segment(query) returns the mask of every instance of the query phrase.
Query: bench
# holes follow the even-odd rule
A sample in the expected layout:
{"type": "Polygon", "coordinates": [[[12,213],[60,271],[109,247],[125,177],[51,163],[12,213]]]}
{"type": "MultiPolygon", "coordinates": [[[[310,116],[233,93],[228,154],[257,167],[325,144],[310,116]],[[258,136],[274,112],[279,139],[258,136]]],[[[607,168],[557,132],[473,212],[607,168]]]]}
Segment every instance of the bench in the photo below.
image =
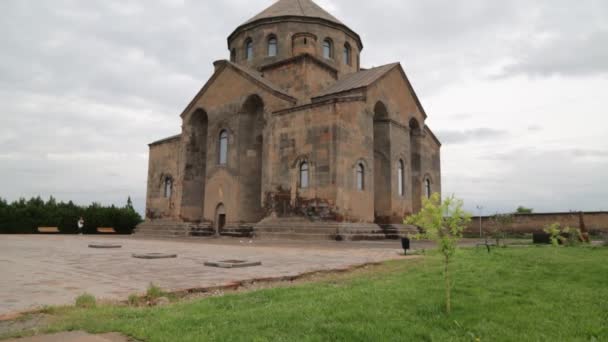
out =
{"type": "Polygon", "coordinates": [[[39,233],[46,234],[56,234],[60,233],[60,231],[58,227],[38,227],[37,229],[39,233]]]}
{"type": "Polygon", "coordinates": [[[98,233],[105,234],[116,234],[116,230],[114,228],[108,227],[98,227],[97,230],[98,233]]]}

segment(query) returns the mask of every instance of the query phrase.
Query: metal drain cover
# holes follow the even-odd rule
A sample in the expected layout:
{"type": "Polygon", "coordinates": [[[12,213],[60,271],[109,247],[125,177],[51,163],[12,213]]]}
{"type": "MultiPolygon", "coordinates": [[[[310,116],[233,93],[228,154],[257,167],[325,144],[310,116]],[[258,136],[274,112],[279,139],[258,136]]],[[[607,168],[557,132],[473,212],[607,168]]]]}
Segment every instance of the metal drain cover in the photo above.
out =
{"type": "Polygon", "coordinates": [[[92,243],[87,247],[91,248],[102,249],[115,249],[122,248],[122,245],[110,243],[92,243]]]}
{"type": "Polygon", "coordinates": [[[260,266],[262,265],[262,262],[255,262],[240,260],[223,260],[225,261],[209,262],[205,262],[204,265],[209,267],[226,268],[242,268],[260,266]]]}
{"type": "Polygon", "coordinates": [[[144,259],[166,259],[177,258],[177,254],[154,253],[144,253],[142,254],[133,254],[132,256],[133,258],[144,259]]]}

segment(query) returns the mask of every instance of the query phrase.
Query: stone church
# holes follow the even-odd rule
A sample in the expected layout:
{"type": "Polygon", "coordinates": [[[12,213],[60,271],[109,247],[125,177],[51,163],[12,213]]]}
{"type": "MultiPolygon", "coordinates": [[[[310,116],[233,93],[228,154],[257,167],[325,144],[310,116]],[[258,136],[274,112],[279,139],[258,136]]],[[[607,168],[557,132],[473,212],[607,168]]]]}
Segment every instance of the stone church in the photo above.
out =
{"type": "Polygon", "coordinates": [[[441,191],[440,142],[425,123],[427,115],[399,62],[372,68],[362,68],[360,55],[364,45],[359,34],[310,0],[280,0],[237,28],[227,37],[229,60],[214,61],[215,72],[181,114],[182,126],[180,134],[150,144],[146,220],[138,229],[139,234],[170,236],[211,235],[254,235],[263,237],[356,239],[394,237],[411,229],[402,225],[403,217],[420,210],[422,197],[441,191]]]}

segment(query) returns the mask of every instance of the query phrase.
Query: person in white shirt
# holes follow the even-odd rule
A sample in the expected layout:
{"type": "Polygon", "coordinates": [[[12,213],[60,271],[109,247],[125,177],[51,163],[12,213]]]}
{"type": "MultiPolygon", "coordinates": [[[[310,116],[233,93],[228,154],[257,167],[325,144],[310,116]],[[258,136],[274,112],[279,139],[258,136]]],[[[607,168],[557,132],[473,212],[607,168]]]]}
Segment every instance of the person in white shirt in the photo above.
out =
{"type": "Polygon", "coordinates": [[[81,216],[77,223],[78,228],[79,232],[79,235],[83,235],[84,221],[84,220],[81,216]]]}

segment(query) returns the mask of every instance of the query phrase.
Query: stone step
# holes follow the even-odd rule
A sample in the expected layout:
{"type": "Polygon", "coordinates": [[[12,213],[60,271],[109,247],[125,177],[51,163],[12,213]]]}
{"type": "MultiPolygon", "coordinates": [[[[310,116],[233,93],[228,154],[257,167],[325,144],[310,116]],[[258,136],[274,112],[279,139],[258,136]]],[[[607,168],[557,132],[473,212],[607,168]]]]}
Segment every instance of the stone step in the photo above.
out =
{"type": "Polygon", "coordinates": [[[256,233],[255,238],[265,240],[289,240],[312,241],[322,241],[337,240],[330,235],[324,234],[295,233],[273,233],[269,234],[265,233],[256,233]]]}
{"type": "MultiPolygon", "coordinates": [[[[286,219],[275,219],[265,220],[257,224],[246,224],[230,226],[221,231],[221,236],[239,238],[253,238],[271,240],[290,240],[323,241],[331,240],[348,241],[395,240],[403,236],[417,234],[417,228],[412,226],[396,225],[380,225],[365,223],[354,223],[311,221],[300,218],[290,218],[286,219]]],[[[209,223],[198,224],[169,221],[164,221],[148,221],[139,225],[135,231],[136,236],[155,238],[183,238],[187,237],[198,238],[216,238],[216,232],[209,223]]]]}
{"type": "Polygon", "coordinates": [[[144,228],[138,229],[137,232],[147,231],[149,232],[153,232],[172,231],[178,231],[187,232],[192,230],[190,229],[178,228],[170,227],[164,228],[150,227],[146,227],[144,228]]]}
{"type": "Polygon", "coordinates": [[[135,231],[135,236],[159,238],[183,238],[192,236],[196,237],[211,236],[215,234],[209,223],[203,223],[199,224],[193,223],[185,223],[168,220],[155,220],[153,221],[146,221],[138,226],[135,231]]]}

